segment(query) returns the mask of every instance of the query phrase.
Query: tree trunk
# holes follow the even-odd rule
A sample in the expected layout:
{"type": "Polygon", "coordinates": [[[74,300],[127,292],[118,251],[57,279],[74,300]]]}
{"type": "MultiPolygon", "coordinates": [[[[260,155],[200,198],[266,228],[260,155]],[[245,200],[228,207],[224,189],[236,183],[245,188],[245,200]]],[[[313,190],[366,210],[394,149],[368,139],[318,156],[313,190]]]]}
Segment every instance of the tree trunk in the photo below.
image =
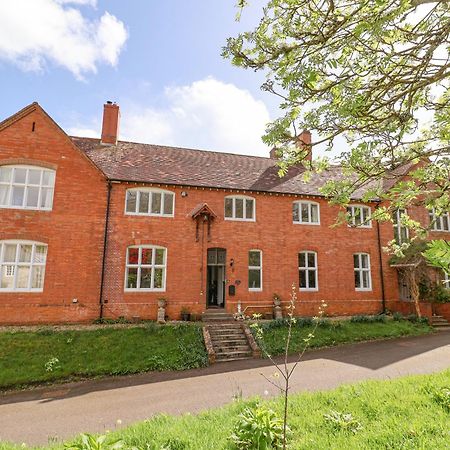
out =
{"type": "Polygon", "coordinates": [[[420,294],[415,272],[415,269],[411,269],[409,272],[410,289],[411,295],[414,301],[415,305],[416,313],[419,318],[421,318],[420,303],[420,294]]]}

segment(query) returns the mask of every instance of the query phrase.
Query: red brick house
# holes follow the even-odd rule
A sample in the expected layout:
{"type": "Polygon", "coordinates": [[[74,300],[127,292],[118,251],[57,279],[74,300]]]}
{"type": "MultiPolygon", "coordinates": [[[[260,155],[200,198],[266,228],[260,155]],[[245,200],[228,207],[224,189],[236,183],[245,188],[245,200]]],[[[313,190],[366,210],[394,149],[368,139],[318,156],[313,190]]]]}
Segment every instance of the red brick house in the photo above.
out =
{"type": "MultiPolygon", "coordinates": [[[[380,249],[404,230],[395,225],[370,221],[370,214],[379,203],[364,204],[356,198],[350,209],[354,216],[354,226],[332,227],[340,208],[329,205],[318,189],[330,177],[343,177],[338,166],[304,184],[300,167],[293,167],[286,177],[279,179],[274,156],[265,158],[118,141],[119,107],[110,103],[105,104],[101,139],[70,137],[34,102],[0,124],[0,323],[87,322],[99,317],[135,317],[156,319],[158,298],[165,297],[169,318],[178,319],[182,307],[197,315],[212,307],[235,313],[238,309],[263,312],[270,311],[274,292],[287,301],[293,282],[298,292],[297,315],[314,315],[322,299],[328,304],[327,315],[379,314],[385,307],[396,309],[399,304],[400,294],[397,271],[389,267],[389,257],[380,249]]],[[[448,236],[450,221],[448,215],[437,220],[436,237],[448,236]]],[[[417,208],[409,215],[423,221],[429,220],[429,212],[417,208]]],[[[307,133],[301,136],[307,144],[307,133]]]]}

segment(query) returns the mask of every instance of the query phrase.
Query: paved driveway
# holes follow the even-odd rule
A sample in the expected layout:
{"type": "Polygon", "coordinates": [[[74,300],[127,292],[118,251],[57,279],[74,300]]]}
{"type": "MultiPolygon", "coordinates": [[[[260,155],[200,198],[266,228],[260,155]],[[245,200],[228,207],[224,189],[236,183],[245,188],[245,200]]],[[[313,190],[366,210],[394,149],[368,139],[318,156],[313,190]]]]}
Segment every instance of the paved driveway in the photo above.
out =
{"type": "MultiPolygon", "coordinates": [[[[49,440],[69,438],[82,431],[99,432],[116,428],[118,419],[122,426],[141,420],[158,413],[180,414],[186,412],[197,412],[222,405],[231,401],[234,395],[241,392],[244,397],[256,395],[276,395],[277,391],[260,374],[271,375],[275,370],[264,360],[247,360],[219,364],[203,369],[169,373],[153,373],[89,382],[60,385],[56,387],[0,396],[0,441],[11,441],[30,444],[46,444],[49,440]]],[[[450,331],[427,336],[356,344],[308,352],[295,373],[293,380],[293,391],[330,389],[341,384],[368,379],[388,379],[405,375],[430,373],[450,367],[450,331]]]]}

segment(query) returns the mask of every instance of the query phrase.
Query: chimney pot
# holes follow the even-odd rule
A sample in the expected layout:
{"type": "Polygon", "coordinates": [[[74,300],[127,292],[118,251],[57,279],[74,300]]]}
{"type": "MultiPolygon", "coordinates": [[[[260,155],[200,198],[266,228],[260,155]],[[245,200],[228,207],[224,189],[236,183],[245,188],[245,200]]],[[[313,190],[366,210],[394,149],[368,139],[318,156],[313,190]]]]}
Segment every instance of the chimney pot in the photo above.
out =
{"type": "Polygon", "coordinates": [[[117,143],[119,131],[120,113],[120,109],[118,105],[108,100],[104,105],[103,116],[102,128],[101,139],[101,143],[107,145],[116,145],[117,143]]]}

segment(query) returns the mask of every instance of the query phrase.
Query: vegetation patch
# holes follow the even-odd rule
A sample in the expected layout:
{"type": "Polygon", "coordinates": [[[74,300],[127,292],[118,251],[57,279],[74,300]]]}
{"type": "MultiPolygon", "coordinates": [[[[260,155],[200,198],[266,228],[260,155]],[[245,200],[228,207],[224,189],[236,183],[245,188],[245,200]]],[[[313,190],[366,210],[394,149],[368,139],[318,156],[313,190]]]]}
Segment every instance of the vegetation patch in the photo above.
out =
{"type": "MultiPolygon", "coordinates": [[[[308,348],[315,348],[325,347],[354,342],[409,336],[423,335],[432,332],[432,328],[428,324],[426,320],[416,320],[415,316],[409,320],[399,317],[394,320],[388,320],[385,315],[378,316],[356,316],[350,320],[334,321],[327,319],[318,319],[319,323],[315,332],[313,321],[309,318],[297,318],[293,326],[290,347],[290,353],[300,353],[304,347],[305,341],[312,332],[315,336],[309,341],[308,348]]],[[[284,354],[288,330],[288,321],[283,319],[260,324],[263,331],[263,341],[258,344],[263,347],[272,356],[284,354]]]]}
{"type": "MultiPolygon", "coordinates": [[[[450,370],[438,374],[402,378],[390,381],[369,381],[352,385],[345,385],[332,391],[297,394],[290,396],[290,409],[288,448],[306,450],[329,449],[448,449],[448,428],[450,413],[435,396],[436,392],[443,393],[450,385],[450,370]]],[[[159,415],[130,427],[107,434],[104,448],[109,448],[108,443],[122,442],[122,448],[133,448],[149,450],[174,449],[194,450],[235,449],[239,440],[245,441],[242,448],[256,448],[244,446],[254,438],[247,428],[254,425],[258,431],[259,442],[265,442],[269,435],[276,447],[279,441],[279,422],[275,417],[282,417],[282,398],[270,401],[252,400],[238,400],[225,407],[195,415],[188,414],[178,417],[159,415]]],[[[10,450],[21,447],[0,443],[0,450],[10,450]]],[[[80,437],[67,445],[68,449],[83,441],[80,437]]],[[[62,444],[53,447],[62,449],[62,444]]]]}
{"type": "Polygon", "coordinates": [[[109,329],[56,331],[49,328],[44,328],[35,332],[0,332],[0,389],[15,388],[28,385],[72,379],[110,375],[122,375],[148,371],[181,370],[206,366],[208,360],[203,340],[201,327],[195,324],[159,325],[150,322],[147,326],[116,329],[109,329]]]}

